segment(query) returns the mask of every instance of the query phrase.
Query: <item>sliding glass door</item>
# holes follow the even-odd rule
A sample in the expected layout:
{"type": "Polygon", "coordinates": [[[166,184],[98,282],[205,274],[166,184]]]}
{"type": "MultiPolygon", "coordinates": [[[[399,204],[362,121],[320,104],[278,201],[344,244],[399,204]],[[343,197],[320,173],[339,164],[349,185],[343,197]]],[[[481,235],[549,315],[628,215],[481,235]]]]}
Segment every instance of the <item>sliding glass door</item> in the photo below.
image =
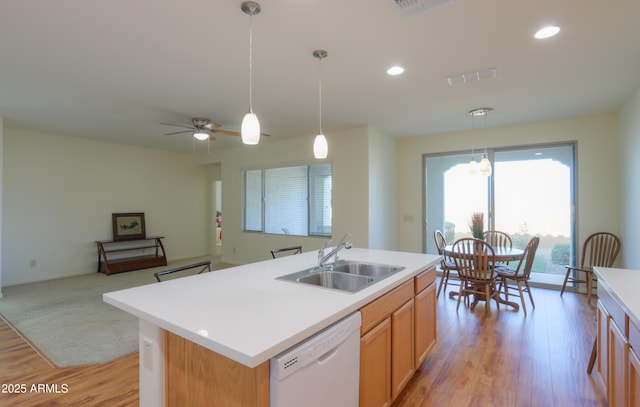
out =
{"type": "Polygon", "coordinates": [[[470,153],[458,153],[443,155],[430,155],[424,157],[425,183],[425,195],[424,199],[426,224],[424,240],[427,253],[437,253],[432,235],[437,228],[444,232],[448,243],[471,235],[469,226],[471,215],[476,211],[484,214],[485,228],[507,232],[512,238],[515,247],[524,248],[531,237],[537,236],[541,238],[533,268],[533,272],[561,275],[565,273],[564,265],[570,263],[575,254],[575,232],[574,209],[575,205],[574,158],[574,144],[563,144],[489,150],[489,154],[493,167],[493,172],[489,177],[470,171],[470,153]]]}

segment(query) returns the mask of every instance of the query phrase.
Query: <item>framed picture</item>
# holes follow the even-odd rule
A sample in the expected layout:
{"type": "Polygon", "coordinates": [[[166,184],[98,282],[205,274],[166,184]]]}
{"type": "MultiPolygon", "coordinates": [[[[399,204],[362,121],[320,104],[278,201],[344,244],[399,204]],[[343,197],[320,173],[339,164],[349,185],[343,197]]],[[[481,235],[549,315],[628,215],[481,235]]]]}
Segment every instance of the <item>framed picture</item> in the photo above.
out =
{"type": "Polygon", "coordinates": [[[113,235],[113,240],[127,240],[142,239],[146,238],[144,213],[112,213],[113,235]]]}

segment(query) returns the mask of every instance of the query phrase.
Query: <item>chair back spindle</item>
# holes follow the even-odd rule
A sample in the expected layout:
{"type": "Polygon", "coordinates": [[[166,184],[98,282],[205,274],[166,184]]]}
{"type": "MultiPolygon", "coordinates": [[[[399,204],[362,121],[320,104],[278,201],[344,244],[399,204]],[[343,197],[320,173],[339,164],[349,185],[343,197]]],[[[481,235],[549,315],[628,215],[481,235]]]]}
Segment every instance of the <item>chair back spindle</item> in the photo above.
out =
{"type": "Polygon", "coordinates": [[[512,248],[512,239],[507,233],[499,231],[493,230],[488,230],[483,233],[484,240],[488,243],[494,248],[501,247],[512,248]]]}

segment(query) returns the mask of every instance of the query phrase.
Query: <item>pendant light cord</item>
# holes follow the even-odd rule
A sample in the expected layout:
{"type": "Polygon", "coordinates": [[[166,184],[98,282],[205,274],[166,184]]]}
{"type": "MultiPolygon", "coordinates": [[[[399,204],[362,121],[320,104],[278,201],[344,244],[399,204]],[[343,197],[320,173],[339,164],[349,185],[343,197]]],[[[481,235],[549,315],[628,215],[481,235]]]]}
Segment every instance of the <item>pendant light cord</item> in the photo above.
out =
{"type": "Polygon", "coordinates": [[[318,85],[319,91],[318,89],[319,97],[319,134],[323,135],[322,124],[322,58],[319,58],[319,87],[318,85]]]}
{"type": "Polygon", "coordinates": [[[474,158],[473,155],[474,156],[475,138],[475,132],[474,121],[474,117],[475,116],[471,115],[472,119],[472,159],[474,158]]]}
{"type": "Polygon", "coordinates": [[[252,19],[253,15],[251,14],[250,14],[249,47],[249,99],[250,103],[249,112],[253,114],[252,107],[252,19]]]}

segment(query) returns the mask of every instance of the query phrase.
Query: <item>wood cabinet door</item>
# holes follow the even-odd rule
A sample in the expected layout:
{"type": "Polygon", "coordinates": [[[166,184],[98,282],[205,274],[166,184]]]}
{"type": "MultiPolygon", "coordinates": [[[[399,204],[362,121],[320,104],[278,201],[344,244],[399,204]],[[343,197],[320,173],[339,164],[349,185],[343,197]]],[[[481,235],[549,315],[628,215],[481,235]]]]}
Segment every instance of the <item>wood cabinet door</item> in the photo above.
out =
{"type": "Polygon", "coordinates": [[[415,319],[414,323],[415,335],[415,368],[418,369],[422,364],[426,358],[429,351],[436,341],[436,293],[435,284],[433,283],[417,294],[415,298],[415,319]]]}
{"type": "Polygon", "coordinates": [[[392,400],[397,397],[413,375],[415,369],[414,364],[414,300],[412,297],[408,302],[391,314],[391,320],[391,394],[392,400]]]}
{"type": "Polygon", "coordinates": [[[632,347],[629,352],[628,367],[628,407],[640,407],[640,360],[632,347]]]}
{"type": "Polygon", "coordinates": [[[597,307],[597,371],[604,384],[606,391],[607,400],[611,400],[608,388],[608,356],[609,350],[608,345],[609,327],[610,317],[602,302],[598,300],[597,307]]]}
{"type": "Polygon", "coordinates": [[[360,407],[385,407],[390,405],[391,401],[391,318],[386,318],[362,337],[360,345],[360,382],[359,403],[360,407]]]}
{"type": "Polygon", "coordinates": [[[608,399],[610,407],[626,407],[628,390],[627,381],[627,367],[629,356],[629,344],[625,336],[612,319],[609,324],[609,335],[608,339],[609,343],[608,366],[608,399]]]}

